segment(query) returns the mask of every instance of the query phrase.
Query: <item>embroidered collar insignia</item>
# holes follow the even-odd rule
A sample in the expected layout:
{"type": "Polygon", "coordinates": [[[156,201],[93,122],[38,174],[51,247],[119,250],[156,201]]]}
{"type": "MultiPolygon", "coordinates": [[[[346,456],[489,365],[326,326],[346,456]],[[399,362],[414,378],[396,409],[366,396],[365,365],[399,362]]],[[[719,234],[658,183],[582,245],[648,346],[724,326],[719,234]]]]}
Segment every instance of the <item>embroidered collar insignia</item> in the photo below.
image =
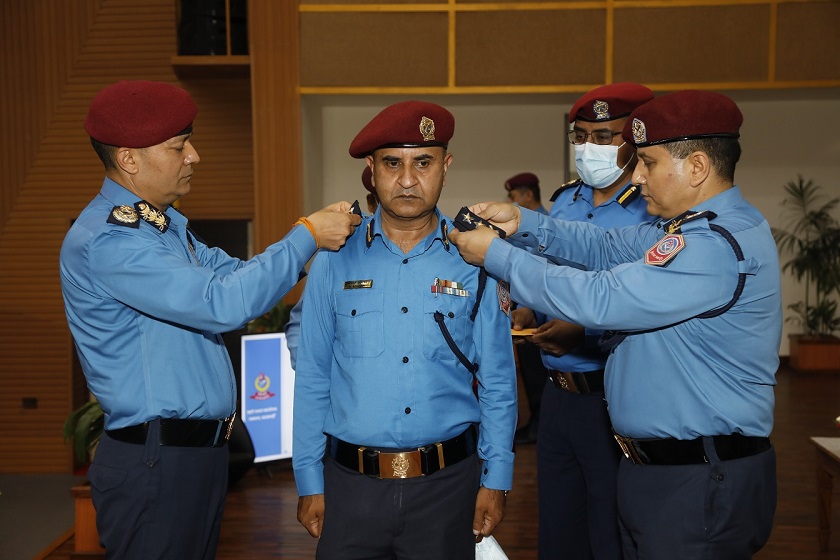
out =
{"type": "Polygon", "coordinates": [[[163,212],[159,210],[149,203],[145,201],[140,201],[134,204],[134,208],[142,219],[157,228],[161,233],[165,233],[169,226],[170,218],[163,212]]]}

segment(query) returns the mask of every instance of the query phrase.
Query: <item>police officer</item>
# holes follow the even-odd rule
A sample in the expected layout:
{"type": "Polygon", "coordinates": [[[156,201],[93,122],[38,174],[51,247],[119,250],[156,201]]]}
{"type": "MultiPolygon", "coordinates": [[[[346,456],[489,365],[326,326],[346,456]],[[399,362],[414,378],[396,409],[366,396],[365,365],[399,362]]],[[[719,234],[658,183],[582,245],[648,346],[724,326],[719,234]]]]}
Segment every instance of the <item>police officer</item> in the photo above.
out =
{"type": "MultiPolygon", "coordinates": [[[[516,429],[514,440],[515,444],[532,444],[536,442],[539,426],[541,397],[547,375],[547,371],[541,361],[539,348],[530,341],[518,337],[514,339],[516,346],[516,357],[518,364],[518,371],[522,379],[527,399],[530,416],[527,423],[516,429]]],[[[539,179],[533,172],[522,172],[511,177],[505,181],[504,186],[510,201],[521,206],[545,214],[549,214],[541,202],[539,179]]],[[[514,305],[513,318],[517,310],[514,305]]]]}
{"type": "MultiPolygon", "coordinates": [[[[615,444],[604,398],[604,369],[607,357],[596,345],[600,332],[585,332],[583,327],[520,307],[513,312],[514,328],[539,326],[529,340],[542,349],[542,362],[549,373],[542,380],[545,389],[542,393],[541,424],[537,445],[539,506],[539,558],[546,560],[613,560],[621,558],[616,492],[620,450],[615,444]]],[[[651,89],[636,83],[616,83],[598,87],[583,95],[570,109],[568,139],[574,146],[576,171],[580,179],[562,185],[553,195],[550,215],[555,218],[594,224],[605,228],[632,225],[651,220],[639,186],[632,183],[631,176],[636,161],[634,145],[623,140],[621,133],[631,111],[654,97],[651,89]]]]}
{"type": "Polygon", "coordinates": [[[654,99],[633,111],[623,130],[624,139],[636,145],[638,161],[632,179],[641,186],[649,213],[661,217],[659,221],[628,228],[605,230],[577,222],[557,221],[507,204],[478,204],[472,209],[508,232],[510,242],[499,240],[488,227],[450,236],[468,262],[485,265],[489,274],[512,281],[513,297],[543,312],[592,329],[611,329],[603,343],[612,347],[605,378],[606,396],[616,439],[624,454],[619,470],[618,503],[625,559],[748,559],[767,542],[772,526],[776,499],[775,454],[768,437],[772,429],[775,379],[781,330],[780,275],[776,247],[768,223],[734,185],[734,170],[741,153],[738,139],[742,116],[733,100],[712,91],[681,91],[654,99]],[[547,257],[560,266],[530,255],[528,251],[547,257]]]}
{"type": "Polygon", "coordinates": [[[366,159],[380,203],[375,215],[364,217],[360,230],[339,252],[321,252],[313,261],[305,290],[294,398],[293,465],[299,495],[298,518],[311,535],[319,538],[318,559],[473,559],[476,539],[490,534],[504,514],[506,491],[511,488],[513,468],[512,440],[516,422],[516,380],[507,310],[511,302],[506,287],[487,277],[482,270],[465,263],[446,236],[454,225],[436,207],[453,156],[446,149],[454,130],[454,116],[441,106],[421,101],[405,101],[385,108],[360,131],[349,147],[350,156],[366,159]]]}
{"type": "Polygon", "coordinates": [[[525,208],[545,214],[549,213],[541,203],[539,180],[535,174],[530,172],[524,172],[513,176],[505,181],[504,186],[508,193],[508,197],[510,201],[525,208]]]}
{"type": "Polygon", "coordinates": [[[187,219],[171,205],[190,190],[192,174],[200,158],[192,144],[192,124],[198,108],[186,90],[161,82],[122,81],[105,88],[94,97],[84,124],[107,175],[99,193],[81,213],[67,234],[60,252],[60,275],[67,317],[88,385],[105,412],[105,430],[89,473],[99,533],[108,559],[209,559],[215,556],[227,485],[228,451],[225,446],[236,407],[235,375],[220,333],[235,329],[271,308],[298,280],[301,270],[318,247],[337,250],[359,222],[345,201],[302,219],[285,238],[246,263],[206,245],[187,228],[187,219]]]}

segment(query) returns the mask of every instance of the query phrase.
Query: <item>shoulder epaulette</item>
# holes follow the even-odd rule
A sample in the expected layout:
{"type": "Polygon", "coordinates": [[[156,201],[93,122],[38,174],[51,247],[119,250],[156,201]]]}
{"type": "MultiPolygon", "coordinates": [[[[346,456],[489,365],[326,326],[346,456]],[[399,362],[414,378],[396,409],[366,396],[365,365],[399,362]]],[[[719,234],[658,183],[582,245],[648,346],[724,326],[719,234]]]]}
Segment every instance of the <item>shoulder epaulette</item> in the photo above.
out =
{"type": "Polygon", "coordinates": [[[626,187],[616,198],[617,203],[625,208],[631,203],[638,198],[641,194],[641,189],[640,185],[635,184],[631,184],[626,187]]]}
{"type": "Polygon", "coordinates": [[[663,227],[666,233],[670,234],[679,233],[683,224],[702,218],[705,218],[710,221],[717,217],[716,213],[709,211],[702,211],[698,212],[688,211],[664,223],[663,227]]]}
{"type": "Polygon", "coordinates": [[[563,184],[553,193],[549,200],[552,202],[554,202],[562,191],[572,188],[576,188],[581,186],[583,184],[582,180],[578,178],[563,184]]]}
{"type": "Polygon", "coordinates": [[[122,205],[120,206],[114,206],[107,219],[107,223],[133,228],[139,228],[139,218],[137,212],[130,206],[122,205]]]}

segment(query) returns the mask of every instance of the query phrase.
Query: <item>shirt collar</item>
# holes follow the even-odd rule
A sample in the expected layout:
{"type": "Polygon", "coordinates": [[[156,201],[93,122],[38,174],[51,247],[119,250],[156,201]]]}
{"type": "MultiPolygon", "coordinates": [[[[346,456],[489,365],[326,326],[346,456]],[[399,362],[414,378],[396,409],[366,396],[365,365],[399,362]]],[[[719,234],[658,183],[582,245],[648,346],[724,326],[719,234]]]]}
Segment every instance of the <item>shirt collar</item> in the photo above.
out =
{"type": "MultiPolygon", "coordinates": [[[[452,249],[448,237],[448,231],[453,227],[449,220],[442,216],[438,208],[435,208],[435,215],[438,222],[438,227],[423,240],[419,245],[423,245],[423,252],[429,249],[435,241],[440,241],[448,252],[452,249]]],[[[392,244],[383,231],[381,225],[381,208],[378,208],[374,214],[370,217],[368,222],[365,227],[366,253],[378,236],[385,244],[390,246],[392,244]]]]}

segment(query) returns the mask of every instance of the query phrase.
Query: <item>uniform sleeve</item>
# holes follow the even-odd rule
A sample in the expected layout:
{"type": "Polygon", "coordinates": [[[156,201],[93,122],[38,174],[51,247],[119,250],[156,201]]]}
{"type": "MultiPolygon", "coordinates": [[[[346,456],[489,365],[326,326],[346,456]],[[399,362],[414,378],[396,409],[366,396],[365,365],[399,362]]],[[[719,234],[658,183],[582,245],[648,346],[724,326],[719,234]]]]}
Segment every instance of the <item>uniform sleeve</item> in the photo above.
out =
{"type": "Polygon", "coordinates": [[[295,380],[293,435],[293,466],[296,484],[300,496],[324,493],[323,468],[322,460],[325,450],[326,440],[324,425],[330,406],[331,373],[333,358],[333,342],[335,338],[335,323],[328,254],[320,253],[314,260],[309,273],[303,299],[300,329],[300,340],[295,380]]]}
{"type": "Polygon", "coordinates": [[[479,368],[477,374],[480,411],[480,432],[478,446],[479,455],[483,462],[481,477],[481,484],[489,489],[508,490],[512,487],[514,455],[512,451],[517,418],[517,384],[509,317],[501,311],[496,282],[489,278],[476,320],[478,328],[479,368]]]}
{"type": "MultiPolygon", "coordinates": [[[[589,264],[597,268],[589,271],[554,265],[545,258],[531,254],[501,240],[493,240],[485,264],[488,271],[496,277],[508,279],[513,287],[512,298],[536,310],[592,329],[639,330],[668,326],[724,304],[731,298],[737,284],[739,268],[735,255],[722,236],[705,229],[696,228],[684,235],[685,247],[665,266],[656,266],[644,263],[644,250],[638,251],[635,260],[611,266],[611,260],[603,255],[627,255],[634,244],[621,235],[603,238],[602,243],[618,245],[615,249],[606,248],[600,251],[602,258],[592,259],[589,264]]],[[[593,237],[584,235],[579,244],[587,245],[593,237]]],[[[633,234],[634,228],[626,228],[614,231],[633,234]]],[[[570,236],[568,243],[573,246],[579,239],[570,236]]],[[[577,250],[573,248],[563,252],[571,256],[577,250]]]]}
{"type": "Polygon", "coordinates": [[[315,250],[314,240],[305,228],[296,227],[282,240],[270,246],[265,252],[236,267],[237,260],[220,251],[213,253],[214,266],[197,266],[191,259],[181,255],[155,237],[115,229],[91,241],[89,259],[91,276],[95,279],[101,296],[107,296],[156,318],[199,330],[217,333],[233,330],[268,310],[299,281],[302,269],[315,250]],[[216,271],[227,260],[231,261],[232,272],[221,274],[216,271]]]}
{"type": "Polygon", "coordinates": [[[303,299],[302,297],[290,311],[289,318],[284,329],[287,345],[290,354],[290,358],[292,369],[296,369],[297,355],[297,351],[299,346],[301,314],[302,314],[303,299]]]}

